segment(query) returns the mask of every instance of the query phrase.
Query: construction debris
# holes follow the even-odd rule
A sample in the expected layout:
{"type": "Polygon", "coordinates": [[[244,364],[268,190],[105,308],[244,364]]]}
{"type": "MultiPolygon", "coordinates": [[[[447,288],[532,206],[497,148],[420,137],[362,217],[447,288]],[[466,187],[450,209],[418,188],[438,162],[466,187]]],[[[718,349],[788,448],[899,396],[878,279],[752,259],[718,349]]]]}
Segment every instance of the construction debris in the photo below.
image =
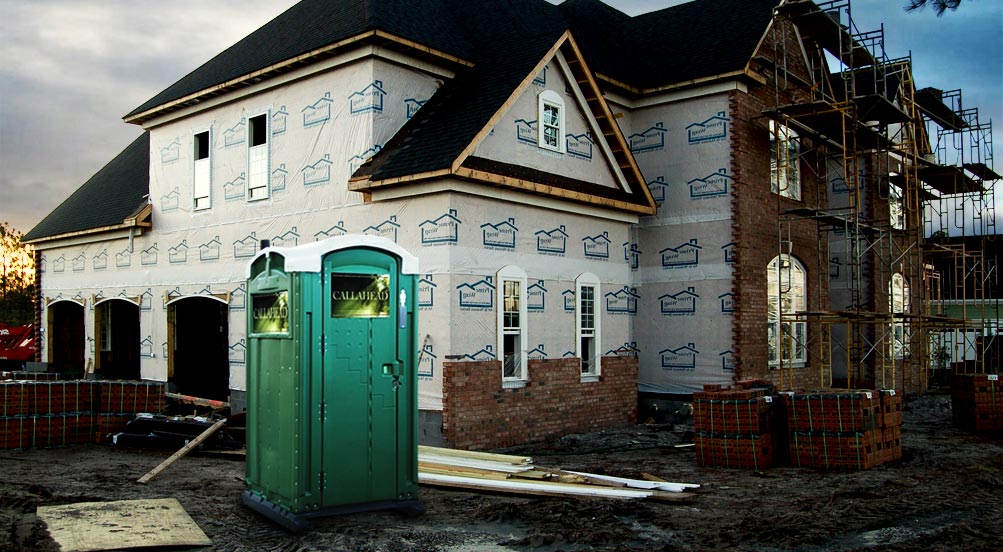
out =
{"type": "Polygon", "coordinates": [[[137,480],[138,482],[143,484],[147,483],[168,467],[197,447],[223,426],[227,422],[224,418],[215,423],[183,447],[152,470],[137,480]]]}
{"type": "Polygon", "coordinates": [[[693,499],[695,495],[686,491],[696,490],[701,486],[696,484],[631,479],[536,466],[529,457],[462,451],[435,447],[421,446],[419,450],[419,483],[430,485],[517,494],[589,498],[606,498],[623,500],[640,499],[650,499],[671,502],[685,502],[693,499]]]}

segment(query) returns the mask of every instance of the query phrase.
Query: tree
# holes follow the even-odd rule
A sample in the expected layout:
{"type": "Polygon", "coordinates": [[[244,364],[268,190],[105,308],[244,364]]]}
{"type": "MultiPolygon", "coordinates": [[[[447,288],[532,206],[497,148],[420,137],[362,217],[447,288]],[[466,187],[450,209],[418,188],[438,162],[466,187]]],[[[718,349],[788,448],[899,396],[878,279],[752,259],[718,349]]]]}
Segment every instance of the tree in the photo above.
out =
{"type": "Polygon", "coordinates": [[[35,269],[33,248],[20,242],[23,234],[10,226],[7,222],[1,222],[0,227],[0,253],[2,253],[2,271],[0,271],[0,322],[15,325],[23,325],[34,321],[35,269]]]}
{"type": "Polygon", "coordinates": [[[927,5],[931,5],[935,11],[937,16],[942,16],[947,9],[956,10],[962,0],[907,0],[905,8],[907,12],[911,12],[923,8],[927,5]]]}

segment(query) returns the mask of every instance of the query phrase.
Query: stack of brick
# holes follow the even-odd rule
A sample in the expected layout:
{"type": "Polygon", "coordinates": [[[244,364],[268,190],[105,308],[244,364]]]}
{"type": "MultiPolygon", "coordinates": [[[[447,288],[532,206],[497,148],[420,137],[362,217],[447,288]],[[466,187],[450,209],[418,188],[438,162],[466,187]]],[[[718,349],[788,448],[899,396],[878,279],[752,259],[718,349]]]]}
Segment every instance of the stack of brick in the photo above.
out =
{"type": "Polygon", "coordinates": [[[107,434],[121,431],[137,412],[161,413],[164,408],[164,387],[162,383],[150,382],[63,381],[15,381],[0,381],[0,450],[55,447],[94,441],[100,442],[107,434]]]}
{"type": "Polygon", "coordinates": [[[786,393],[782,395],[787,417],[790,461],[793,466],[826,469],[868,469],[901,457],[901,428],[902,418],[901,397],[892,391],[827,390],[816,392],[786,393]]]}
{"type": "Polygon", "coordinates": [[[975,432],[994,432],[1003,431],[1003,387],[998,374],[961,374],[953,376],[951,383],[952,419],[955,426],[966,431],[975,432]]]}
{"type": "Polygon", "coordinates": [[[696,459],[700,466],[718,466],[759,470],[771,467],[775,461],[775,452],[773,401],[765,389],[737,389],[725,390],[717,386],[705,386],[704,391],[693,394],[694,438],[696,446],[696,459]]]}
{"type": "Polygon", "coordinates": [[[0,372],[0,381],[50,381],[61,380],[60,373],[44,372],[10,371],[9,371],[0,372]]]}

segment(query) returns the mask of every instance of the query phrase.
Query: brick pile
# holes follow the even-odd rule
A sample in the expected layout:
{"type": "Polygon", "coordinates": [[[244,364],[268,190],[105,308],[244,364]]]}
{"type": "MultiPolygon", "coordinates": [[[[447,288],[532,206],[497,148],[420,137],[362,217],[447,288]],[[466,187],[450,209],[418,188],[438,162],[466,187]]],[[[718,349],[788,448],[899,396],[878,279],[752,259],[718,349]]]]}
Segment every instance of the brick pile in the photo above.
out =
{"type": "Polygon", "coordinates": [[[826,391],[786,393],[781,395],[787,420],[790,462],[792,466],[839,470],[850,469],[862,470],[899,459],[901,454],[902,399],[894,390],[881,391],[855,390],[824,390],[826,391]]]}
{"type": "Polygon", "coordinates": [[[951,382],[951,397],[953,425],[966,431],[975,432],[996,432],[1003,431],[1003,387],[998,374],[959,374],[952,377],[951,382]]]}
{"type": "Polygon", "coordinates": [[[718,466],[758,470],[772,467],[775,462],[776,442],[774,428],[775,422],[773,399],[765,388],[751,389],[722,389],[718,386],[710,385],[704,387],[704,391],[695,393],[693,400],[694,434],[697,463],[702,466],[718,466]]]}
{"type": "Polygon", "coordinates": [[[60,373],[46,372],[9,371],[8,371],[0,372],[0,381],[50,381],[61,380],[60,373]]]}
{"type": "Polygon", "coordinates": [[[0,383],[0,450],[56,447],[93,441],[100,442],[107,434],[122,431],[137,412],[161,413],[165,408],[164,384],[155,382],[109,381],[36,381],[8,380],[0,383]]]}

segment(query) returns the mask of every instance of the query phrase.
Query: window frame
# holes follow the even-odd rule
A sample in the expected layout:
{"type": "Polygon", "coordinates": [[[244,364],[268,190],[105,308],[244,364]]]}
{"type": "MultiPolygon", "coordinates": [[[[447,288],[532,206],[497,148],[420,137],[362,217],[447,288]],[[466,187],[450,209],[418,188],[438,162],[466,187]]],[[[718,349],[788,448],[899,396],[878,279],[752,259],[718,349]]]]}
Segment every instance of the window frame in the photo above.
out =
{"type": "Polygon", "coordinates": [[[528,335],[527,275],[521,268],[509,265],[499,270],[496,275],[496,303],[497,324],[496,328],[498,357],[501,361],[502,377],[503,385],[510,386],[523,386],[528,379],[528,351],[527,347],[528,335]],[[514,327],[506,325],[506,314],[514,311],[506,310],[506,282],[514,282],[518,284],[518,324],[514,327]],[[516,345],[518,349],[518,357],[514,375],[506,376],[506,336],[517,336],[516,345]]]}
{"type": "Polygon", "coordinates": [[[904,321],[895,321],[894,314],[909,314],[911,307],[911,286],[905,275],[899,272],[894,272],[889,281],[889,312],[892,316],[892,321],[889,328],[890,334],[889,344],[887,352],[892,359],[900,360],[906,358],[910,353],[910,325],[904,321]],[[900,285],[896,285],[896,280],[900,281],[900,285]]]}
{"type": "Polygon", "coordinates": [[[906,230],[905,209],[905,200],[903,190],[898,186],[890,181],[890,177],[896,175],[896,173],[889,173],[888,192],[889,220],[890,227],[895,230],[906,230]]]}
{"type": "Polygon", "coordinates": [[[781,125],[770,119],[769,126],[770,152],[770,174],[771,192],[787,198],[798,201],[802,201],[802,192],[800,168],[800,158],[801,152],[800,137],[796,130],[787,125],[781,125]],[[781,151],[785,152],[789,163],[781,164],[780,158],[781,151]],[[780,182],[785,181],[786,186],[781,189],[780,182]],[[779,145],[784,144],[785,146],[782,151],[779,145]],[[793,156],[793,164],[789,161],[793,156]]]}
{"type": "Polygon", "coordinates": [[[597,276],[591,273],[582,273],[575,279],[575,354],[581,361],[581,380],[598,380],[601,375],[601,314],[599,301],[601,285],[597,276]],[[584,302],[582,294],[585,289],[592,289],[592,327],[590,333],[583,320],[587,314],[583,308],[584,302]],[[591,364],[587,366],[586,359],[587,354],[591,359],[591,364]],[[586,346],[584,340],[591,337],[591,343],[586,346]],[[586,347],[592,350],[585,351],[586,347]]]}
{"type": "Polygon", "coordinates": [[[247,116],[247,161],[246,200],[250,202],[266,200],[270,198],[270,147],[271,143],[270,136],[270,109],[247,116]],[[252,170],[256,156],[264,156],[261,161],[264,165],[261,185],[252,186],[252,181],[260,174],[252,170]],[[259,118],[263,121],[263,142],[259,144],[253,144],[255,126],[252,121],[259,118]],[[255,190],[261,190],[263,195],[256,197],[255,190]]]}
{"type": "Polygon", "coordinates": [[[558,93],[551,90],[545,90],[538,95],[538,147],[560,153],[566,153],[565,128],[565,104],[564,100],[558,93]],[[547,142],[546,128],[556,128],[556,144],[552,145],[547,142]],[[555,125],[547,121],[546,115],[548,107],[557,110],[557,120],[555,125]]]}
{"type": "Polygon", "coordinates": [[[193,178],[192,183],[192,210],[197,212],[212,209],[212,139],[213,135],[211,127],[192,132],[192,139],[193,178]],[[199,157],[199,136],[206,134],[206,148],[204,157],[199,157]],[[200,186],[200,166],[204,167],[205,179],[204,185],[200,186]],[[200,196],[200,188],[204,188],[205,194],[200,196]],[[200,200],[205,200],[205,205],[200,206],[200,200]]]}
{"type": "Polygon", "coordinates": [[[807,286],[807,271],[802,263],[789,254],[782,254],[773,258],[767,266],[767,303],[768,365],[773,369],[785,365],[793,367],[804,367],[807,363],[807,323],[802,321],[786,322],[781,320],[785,312],[797,312],[807,310],[808,291],[807,286]],[[799,285],[801,291],[800,295],[791,295],[788,299],[792,307],[787,311],[782,308],[786,294],[791,294],[799,287],[792,274],[800,272],[799,285]],[[784,344],[785,338],[791,338],[789,351],[784,344]],[[783,274],[787,270],[787,291],[783,289],[785,280],[783,274]],[[786,268],[782,265],[785,261],[789,264],[786,268]]]}

